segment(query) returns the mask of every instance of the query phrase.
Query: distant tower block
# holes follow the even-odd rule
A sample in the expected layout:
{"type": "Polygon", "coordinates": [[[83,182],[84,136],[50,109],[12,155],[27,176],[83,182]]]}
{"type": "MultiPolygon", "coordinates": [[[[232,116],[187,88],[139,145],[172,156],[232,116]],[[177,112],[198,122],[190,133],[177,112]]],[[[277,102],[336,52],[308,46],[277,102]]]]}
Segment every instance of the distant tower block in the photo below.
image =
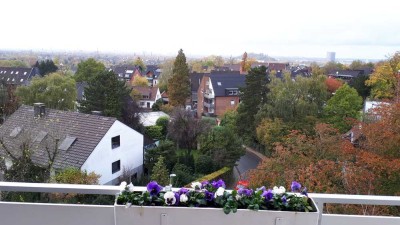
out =
{"type": "Polygon", "coordinates": [[[335,54],[337,53],[333,52],[327,52],[327,61],[330,62],[335,62],[335,54]]]}

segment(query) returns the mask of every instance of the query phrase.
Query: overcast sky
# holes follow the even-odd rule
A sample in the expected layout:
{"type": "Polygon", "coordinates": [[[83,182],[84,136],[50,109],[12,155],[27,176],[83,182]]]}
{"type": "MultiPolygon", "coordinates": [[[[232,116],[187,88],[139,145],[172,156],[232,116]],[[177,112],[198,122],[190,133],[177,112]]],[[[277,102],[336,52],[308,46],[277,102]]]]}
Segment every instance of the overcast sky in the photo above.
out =
{"type": "Polygon", "coordinates": [[[91,50],[139,53],[157,53],[175,56],[181,47],[187,55],[240,55],[245,51],[249,52],[264,53],[273,56],[289,56],[326,57],[326,51],[335,51],[337,58],[379,59],[400,49],[400,2],[395,0],[329,0],[244,0],[240,1],[232,0],[99,0],[95,1],[83,0],[0,0],[0,49],[49,50],[91,50]]]}

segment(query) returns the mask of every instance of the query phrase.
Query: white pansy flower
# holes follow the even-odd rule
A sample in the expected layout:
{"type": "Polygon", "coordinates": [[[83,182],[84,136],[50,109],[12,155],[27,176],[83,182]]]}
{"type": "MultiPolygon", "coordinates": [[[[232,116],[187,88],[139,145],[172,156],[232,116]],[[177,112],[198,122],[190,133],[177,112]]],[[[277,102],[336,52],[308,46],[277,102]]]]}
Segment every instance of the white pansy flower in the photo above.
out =
{"type": "Polygon", "coordinates": [[[168,205],[174,205],[176,202],[175,194],[171,191],[169,191],[164,194],[165,203],[168,205]]]}
{"type": "Polygon", "coordinates": [[[242,196],[238,194],[235,196],[236,200],[240,200],[242,197],[242,196]]]}
{"type": "Polygon", "coordinates": [[[121,183],[119,187],[120,187],[121,193],[123,192],[121,191],[124,191],[127,185],[128,184],[124,181],[122,182],[121,183]]]}
{"type": "Polygon", "coordinates": [[[188,196],[186,194],[182,194],[181,196],[180,194],[180,202],[184,203],[188,201],[188,196]]]}
{"type": "Polygon", "coordinates": [[[275,185],[272,191],[273,194],[282,194],[286,192],[286,189],[282,186],[279,187],[279,188],[276,186],[275,185]]]}
{"type": "Polygon", "coordinates": [[[214,197],[223,196],[225,189],[223,187],[219,187],[216,192],[214,197]]]}
{"type": "Polygon", "coordinates": [[[201,189],[202,186],[200,182],[192,182],[191,187],[194,189],[201,189]]]}
{"type": "Polygon", "coordinates": [[[125,208],[130,208],[132,204],[133,203],[128,203],[130,202],[126,203],[125,208]]]}
{"type": "Polygon", "coordinates": [[[130,192],[133,192],[134,190],[134,184],[133,186],[132,182],[128,185],[127,186],[130,192]]]}

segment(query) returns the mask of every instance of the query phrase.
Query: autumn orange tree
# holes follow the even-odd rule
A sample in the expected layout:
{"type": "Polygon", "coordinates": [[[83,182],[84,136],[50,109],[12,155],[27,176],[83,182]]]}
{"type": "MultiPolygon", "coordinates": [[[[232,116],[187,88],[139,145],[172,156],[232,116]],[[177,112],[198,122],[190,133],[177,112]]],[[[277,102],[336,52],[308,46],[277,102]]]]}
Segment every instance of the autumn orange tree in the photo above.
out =
{"type": "Polygon", "coordinates": [[[327,85],[327,89],[331,94],[333,93],[343,85],[343,82],[337,79],[330,77],[328,77],[325,81],[326,87],[327,85]]]}

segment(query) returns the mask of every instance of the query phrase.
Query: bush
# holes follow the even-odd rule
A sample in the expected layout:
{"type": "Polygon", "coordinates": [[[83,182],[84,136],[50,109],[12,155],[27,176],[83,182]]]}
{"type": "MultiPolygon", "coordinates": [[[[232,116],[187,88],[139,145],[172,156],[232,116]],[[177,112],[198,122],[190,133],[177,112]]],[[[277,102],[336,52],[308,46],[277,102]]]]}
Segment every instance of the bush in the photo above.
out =
{"type": "Polygon", "coordinates": [[[174,178],[173,185],[175,187],[181,187],[190,182],[194,179],[193,172],[191,168],[183,164],[179,163],[177,163],[174,167],[172,171],[172,173],[176,174],[176,177],[174,178]]]}
{"type": "Polygon", "coordinates": [[[168,131],[169,117],[165,116],[158,118],[156,122],[156,125],[162,127],[162,135],[165,137],[166,136],[168,131]]]}
{"type": "Polygon", "coordinates": [[[206,155],[200,155],[195,161],[195,167],[196,173],[201,174],[208,174],[214,171],[214,167],[212,158],[210,156],[206,155]]]}
{"type": "Polygon", "coordinates": [[[164,139],[164,136],[162,132],[163,128],[163,127],[155,125],[153,126],[151,126],[145,127],[145,134],[147,135],[153,139],[158,139],[156,140],[164,139]]]}

